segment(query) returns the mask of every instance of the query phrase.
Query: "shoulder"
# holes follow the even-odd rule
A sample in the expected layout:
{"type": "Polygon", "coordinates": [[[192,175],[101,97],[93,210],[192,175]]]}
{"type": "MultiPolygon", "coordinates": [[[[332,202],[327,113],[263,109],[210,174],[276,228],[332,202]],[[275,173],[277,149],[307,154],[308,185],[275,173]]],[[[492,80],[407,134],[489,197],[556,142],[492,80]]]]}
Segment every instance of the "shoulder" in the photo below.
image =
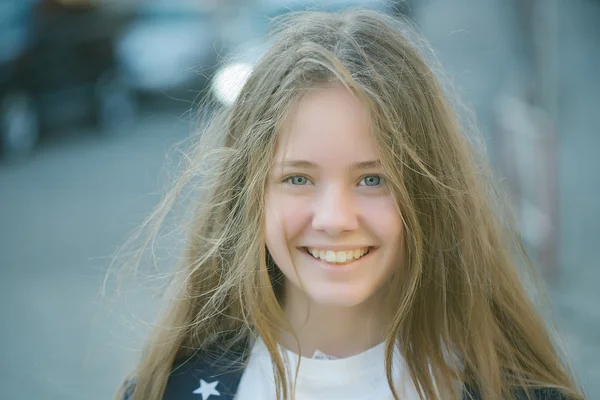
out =
{"type": "MultiPolygon", "coordinates": [[[[531,391],[531,396],[532,400],[569,400],[569,398],[556,389],[552,388],[538,388],[531,391]]],[[[527,400],[527,397],[523,395],[522,398],[523,400],[527,400]]]]}
{"type": "MultiPolygon", "coordinates": [[[[516,400],[572,400],[558,390],[553,388],[534,388],[529,391],[529,399],[526,393],[521,392],[516,394],[514,398],[516,400]]],[[[463,400],[482,400],[482,398],[478,392],[471,387],[467,386],[463,400]]]]}
{"type": "Polygon", "coordinates": [[[176,400],[197,399],[197,394],[202,394],[202,398],[209,398],[210,394],[219,395],[221,399],[233,399],[237,390],[244,368],[246,355],[245,346],[239,345],[231,347],[226,347],[219,345],[214,345],[193,355],[175,363],[167,382],[163,400],[176,400]]]}
{"type": "MultiPolygon", "coordinates": [[[[221,399],[233,399],[242,376],[247,355],[247,342],[240,342],[231,346],[225,345],[220,341],[189,356],[179,358],[172,366],[163,396],[163,400],[174,400],[197,399],[199,393],[204,398],[208,398],[210,394],[219,395],[221,399]]],[[[125,384],[122,400],[133,400],[133,394],[136,383],[134,378],[125,384]]]]}
{"type": "Polygon", "coordinates": [[[133,396],[133,392],[136,384],[135,379],[128,379],[123,385],[121,391],[122,389],[122,400],[132,400],[133,396]]]}

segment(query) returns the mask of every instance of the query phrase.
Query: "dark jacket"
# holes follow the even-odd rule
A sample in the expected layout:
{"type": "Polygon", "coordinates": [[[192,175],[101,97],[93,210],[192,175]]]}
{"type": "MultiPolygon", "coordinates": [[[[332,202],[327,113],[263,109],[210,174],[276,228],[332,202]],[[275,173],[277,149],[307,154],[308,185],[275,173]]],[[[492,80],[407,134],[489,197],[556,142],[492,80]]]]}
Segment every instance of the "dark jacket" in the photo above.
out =
{"type": "MultiPolygon", "coordinates": [[[[176,363],[168,379],[163,400],[233,400],[244,371],[243,362],[248,353],[246,344],[239,344],[223,352],[223,346],[215,346],[210,349],[202,351],[184,361],[176,363]]],[[[534,400],[569,400],[555,389],[533,389],[530,396],[534,400]]],[[[463,398],[465,400],[482,400],[475,390],[467,386],[463,398]]],[[[131,381],[128,385],[123,400],[131,400],[135,382],[131,381]]],[[[515,398],[524,400],[528,398],[523,394],[515,398]]]]}

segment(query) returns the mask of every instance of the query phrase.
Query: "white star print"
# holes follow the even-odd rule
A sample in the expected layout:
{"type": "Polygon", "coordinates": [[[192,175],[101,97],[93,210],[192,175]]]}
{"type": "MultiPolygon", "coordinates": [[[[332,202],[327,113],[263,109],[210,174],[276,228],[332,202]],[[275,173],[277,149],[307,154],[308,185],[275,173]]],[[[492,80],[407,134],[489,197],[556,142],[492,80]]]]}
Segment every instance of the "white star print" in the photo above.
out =
{"type": "Polygon", "coordinates": [[[201,394],[202,396],[202,400],[208,400],[211,395],[220,396],[220,394],[216,389],[217,384],[218,386],[219,381],[215,381],[211,383],[207,383],[207,382],[201,379],[200,382],[200,387],[192,392],[194,393],[192,394],[201,394]]]}

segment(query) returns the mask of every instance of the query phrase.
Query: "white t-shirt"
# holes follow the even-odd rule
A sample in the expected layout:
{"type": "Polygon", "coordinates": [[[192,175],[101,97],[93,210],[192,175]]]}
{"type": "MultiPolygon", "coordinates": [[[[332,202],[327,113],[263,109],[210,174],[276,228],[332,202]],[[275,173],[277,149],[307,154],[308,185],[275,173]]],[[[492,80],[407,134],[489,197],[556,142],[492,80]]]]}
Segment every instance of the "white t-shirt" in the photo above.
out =
{"type": "MultiPolygon", "coordinates": [[[[322,359],[302,357],[299,369],[295,395],[295,400],[333,400],[337,399],[352,400],[381,400],[394,399],[387,381],[384,360],[384,342],[364,352],[347,358],[335,359],[322,359]]],[[[235,400],[268,400],[276,398],[276,392],[271,359],[263,341],[259,339],[254,345],[249,359],[247,367],[242,376],[235,400]]],[[[398,377],[397,390],[400,398],[408,400],[419,399],[417,392],[405,366],[403,359],[398,351],[394,367],[394,374],[398,377]]],[[[292,379],[295,371],[298,355],[288,350],[282,350],[287,356],[292,368],[292,379]]]]}

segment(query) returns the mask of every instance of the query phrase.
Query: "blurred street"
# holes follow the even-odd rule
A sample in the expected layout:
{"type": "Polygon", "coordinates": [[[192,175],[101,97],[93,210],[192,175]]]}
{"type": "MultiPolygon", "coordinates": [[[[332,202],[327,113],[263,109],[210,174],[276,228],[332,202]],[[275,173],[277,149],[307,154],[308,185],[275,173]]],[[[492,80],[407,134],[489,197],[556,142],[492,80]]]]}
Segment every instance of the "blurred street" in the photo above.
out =
{"type": "MultiPolygon", "coordinates": [[[[2,385],[0,399],[110,399],[120,380],[132,365],[134,353],[129,347],[137,349],[141,342],[140,331],[132,332],[130,327],[133,316],[124,309],[126,303],[112,304],[110,298],[101,297],[102,284],[112,255],[160,199],[159,178],[167,149],[189,133],[189,125],[178,121],[178,114],[170,113],[144,116],[134,132],[122,132],[121,136],[106,137],[94,136],[92,132],[77,132],[60,143],[49,144],[41,149],[32,160],[0,170],[0,239],[2,275],[0,282],[0,314],[2,321],[0,344],[2,385]]],[[[142,308],[134,310],[137,317],[142,308]]],[[[146,305],[149,299],[141,299],[146,305]]]]}
{"type": "MultiPolygon", "coordinates": [[[[168,100],[170,105],[161,109],[155,105],[143,111],[134,127],[122,127],[106,136],[90,128],[74,128],[43,142],[30,159],[10,165],[0,165],[0,356],[0,400],[40,399],[81,400],[102,400],[111,398],[121,379],[131,368],[143,341],[143,332],[132,325],[133,314],[150,323],[154,304],[141,291],[127,296],[127,302],[114,303],[101,296],[102,283],[113,254],[158,202],[166,185],[165,155],[194,129],[194,123],[181,105],[173,107],[174,100],[168,100]]],[[[558,106],[560,222],[560,274],[549,289],[560,318],[559,322],[576,374],[590,399],[600,399],[600,257],[596,254],[600,240],[600,111],[600,80],[597,75],[600,68],[600,2],[591,0],[563,0],[559,3],[558,72],[560,77],[558,106]]],[[[428,0],[416,11],[423,33],[439,53],[440,61],[479,113],[484,130],[490,124],[485,105],[492,102],[501,85],[507,59],[514,57],[514,49],[503,43],[515,28],[501,16],[501,0],[428,0]]]]}
{"type": "MultiPolygon", "coordinates": [[[[600,257],[597,251],[600,240],[600,158],[598,154],[600,147],[600,80],[596,74],[600,69],[600,3],[596,1],[557,1],[558,76],[558,170],[560,218],[559,277],[548,289],[559,317],[558,324],[572,360],[575,371],[589,399],[600,399],[600,257]]],[[[514,49],[505,42],[516,34],[500,1],[483,1],[465,0],[448,2],[434,0],[426,2],[419,14],[424,34],[438,52],[443,66],[477,111],[481,126],[485,129],[491,124],[489,106],[500,89],[510,60],[515,58],[514,49]]]]}

